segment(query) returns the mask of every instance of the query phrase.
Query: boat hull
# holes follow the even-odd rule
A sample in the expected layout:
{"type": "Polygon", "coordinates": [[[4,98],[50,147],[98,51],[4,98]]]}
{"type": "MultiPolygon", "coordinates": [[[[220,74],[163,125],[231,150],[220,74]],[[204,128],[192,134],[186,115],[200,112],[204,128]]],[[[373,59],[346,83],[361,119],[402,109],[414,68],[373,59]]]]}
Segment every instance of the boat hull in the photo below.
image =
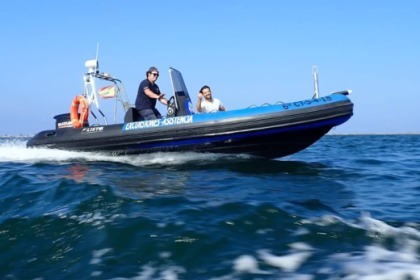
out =
{"type": "Polygon", "coordinates": [[[316,142],[331,129],[347,121],[353,115],[353,104],[347,97],[341,94],[333,94],[326,97],[276,105],[207,114],[198,114],[151,121],[144,121],[112,125],[94,126],[77,129],[73,128],[66,128],[44,131],[37,134],[27,143],[27,147],[44,147],[58,149],[82,151],[96,151],[105,152],[117,155],[138,154],[158,152],[174,152],[185,151],[236,154],[248,154],[268,158],[280,158],[301,151],[316,142]]]}

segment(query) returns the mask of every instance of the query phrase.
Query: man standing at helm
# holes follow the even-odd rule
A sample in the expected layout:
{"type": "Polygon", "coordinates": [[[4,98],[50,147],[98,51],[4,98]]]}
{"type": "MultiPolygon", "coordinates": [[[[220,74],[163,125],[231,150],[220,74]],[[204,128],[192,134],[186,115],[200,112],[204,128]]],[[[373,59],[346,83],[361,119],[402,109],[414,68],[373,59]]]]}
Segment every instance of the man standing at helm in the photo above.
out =
{"type": "Polygon", "coordinates": [[[161,114],[156,108],[156,103],[158,99],[162,104],[167,105],[168,101],[164,96],[166,95],[160,92],[159,86],[155,83],[159,76],[159,72],[156,67],[152,66],[146,73],[146,79],[141,82],[139,86],[136,100],[135,105],[136,109],[139,111],[140,116],[146,120],[151,120],[158,119],[162,118],[161,114]]]}

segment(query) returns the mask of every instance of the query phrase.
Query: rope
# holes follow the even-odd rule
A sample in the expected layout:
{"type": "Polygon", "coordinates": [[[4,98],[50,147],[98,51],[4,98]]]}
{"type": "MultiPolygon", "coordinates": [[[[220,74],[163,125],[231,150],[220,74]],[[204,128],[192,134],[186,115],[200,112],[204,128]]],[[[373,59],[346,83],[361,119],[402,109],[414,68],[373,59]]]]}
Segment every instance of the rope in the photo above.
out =
{"type": "Polygon", "coordinates": [[[275,105],[283,104],[285,103],[281,101],[277,101],[277,102],[273,104],[267,103],[263,103],[262,105],[258,106],[254,104],[248,107],[248,109],[251,108],[257,107],[261,107],[275,105]]]}

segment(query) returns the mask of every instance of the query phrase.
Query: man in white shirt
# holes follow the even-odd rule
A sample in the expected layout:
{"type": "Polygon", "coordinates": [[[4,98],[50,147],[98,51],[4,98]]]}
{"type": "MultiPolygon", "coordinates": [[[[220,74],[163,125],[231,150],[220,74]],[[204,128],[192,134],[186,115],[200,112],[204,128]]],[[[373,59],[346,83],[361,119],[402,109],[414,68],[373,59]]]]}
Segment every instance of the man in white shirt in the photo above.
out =
{"type": "Polygon", "coordinates": [[[219,99],[215,98],[212,97],[211,90],[209,86],[205,85],[200,90],[198,95],[197,110],[198,112],[205,113],[221,111],[225,111],[226,110],[222,103],[219,99]]]}

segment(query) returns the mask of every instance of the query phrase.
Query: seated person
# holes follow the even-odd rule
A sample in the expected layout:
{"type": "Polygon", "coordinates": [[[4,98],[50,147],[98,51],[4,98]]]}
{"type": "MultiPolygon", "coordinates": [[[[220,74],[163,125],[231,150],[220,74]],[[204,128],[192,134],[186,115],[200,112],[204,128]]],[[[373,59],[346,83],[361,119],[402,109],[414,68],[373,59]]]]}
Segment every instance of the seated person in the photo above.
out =
{"type": "Polygon", "coordinates": [[[212,95],[211,90],[209,86],[205,85],[200,90],[198,96],[198,100],[196,108],[198,112],[207,113],[211,112],[224,111],[226,110],[222,103],[219,99],[215,98],[212,97],[212,95]]]}

